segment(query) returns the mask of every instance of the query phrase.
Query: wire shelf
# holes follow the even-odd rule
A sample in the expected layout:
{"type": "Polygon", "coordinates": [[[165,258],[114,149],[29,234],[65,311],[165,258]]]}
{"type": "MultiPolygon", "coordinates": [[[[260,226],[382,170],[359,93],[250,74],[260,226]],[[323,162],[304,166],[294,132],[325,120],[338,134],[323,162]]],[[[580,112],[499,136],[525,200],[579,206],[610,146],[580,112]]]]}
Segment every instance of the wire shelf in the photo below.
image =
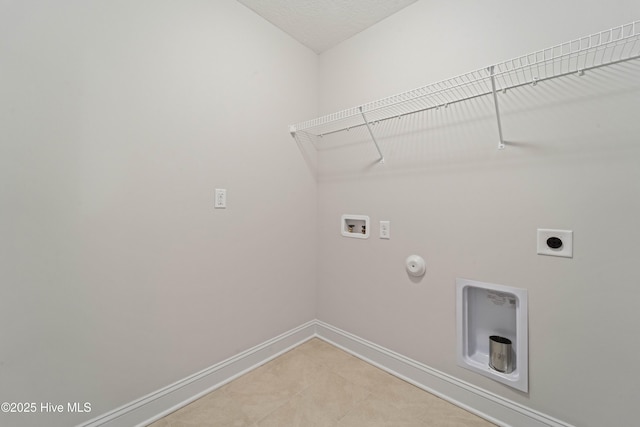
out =
{"type": "MultiPolygon", "coordinates": [[[[496,93],[525,85],[535,85],[541,81],[573,74],[581,75],[588,70],[634,59],[640,58],[640,21],[636,21],[583,37],[490,66],[412,90],[314,119],[294,124],[289,127],[291,134],[302,131],[315,136],[322,136],[374,123],[428,110],[439,108],[470,99],[493,94],[495,103],[499,130],[501,135],[500,115],[496,93]]],[[[500,148],[505,147],[501,137],[500,148]]]]}

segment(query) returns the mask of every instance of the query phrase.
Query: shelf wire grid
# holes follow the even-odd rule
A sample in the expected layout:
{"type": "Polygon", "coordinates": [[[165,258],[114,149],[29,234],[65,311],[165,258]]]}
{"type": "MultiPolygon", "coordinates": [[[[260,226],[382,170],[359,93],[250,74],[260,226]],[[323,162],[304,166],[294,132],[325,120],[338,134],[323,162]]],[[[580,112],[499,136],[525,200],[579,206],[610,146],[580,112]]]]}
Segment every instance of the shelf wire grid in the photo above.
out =
{"type": "Polygon", "coordinates": [[[634,59],[640,58],[640,21],[634,21],[617,27],[573,40],[493,65],[415,89],[290,126],[290,133],[303,132],[320,137],[365,125],[362,112],[370,124],[428,110],[446,107],[452,104],[494,93],[490,79],[494,78],[497,91],[505,92],[509,89],[527,85],[535,85],[541,81],[573,74],[582,75],[585,71],[634,59]]]}

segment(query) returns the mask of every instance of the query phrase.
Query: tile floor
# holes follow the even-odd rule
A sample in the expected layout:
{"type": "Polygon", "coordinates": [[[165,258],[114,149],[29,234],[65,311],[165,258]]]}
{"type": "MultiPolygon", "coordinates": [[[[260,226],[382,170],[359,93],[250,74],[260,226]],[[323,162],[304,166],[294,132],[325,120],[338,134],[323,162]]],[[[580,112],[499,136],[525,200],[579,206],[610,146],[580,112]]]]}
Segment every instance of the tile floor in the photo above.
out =
{"type": "Polygon", "coordinates": [[[494,425],[482,419],[385,372],[319,339],[315,338],[152,424],[151,427],[190,427],[197,426],[234,427],[363,427],[414,427],[422,426],[445,427],[486,427],[494,425]]]}

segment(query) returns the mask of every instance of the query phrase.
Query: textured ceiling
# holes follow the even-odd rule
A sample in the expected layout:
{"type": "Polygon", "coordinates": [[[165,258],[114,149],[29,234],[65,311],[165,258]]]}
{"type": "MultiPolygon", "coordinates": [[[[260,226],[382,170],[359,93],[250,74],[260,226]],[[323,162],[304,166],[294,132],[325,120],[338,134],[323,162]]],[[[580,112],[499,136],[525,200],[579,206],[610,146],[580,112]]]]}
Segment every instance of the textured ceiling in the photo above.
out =
{"type": "Polygon", "coordinates": [[[296,39],[317,53],[321,53],[358,33],[418,0],[237,0],[296,39]]]}

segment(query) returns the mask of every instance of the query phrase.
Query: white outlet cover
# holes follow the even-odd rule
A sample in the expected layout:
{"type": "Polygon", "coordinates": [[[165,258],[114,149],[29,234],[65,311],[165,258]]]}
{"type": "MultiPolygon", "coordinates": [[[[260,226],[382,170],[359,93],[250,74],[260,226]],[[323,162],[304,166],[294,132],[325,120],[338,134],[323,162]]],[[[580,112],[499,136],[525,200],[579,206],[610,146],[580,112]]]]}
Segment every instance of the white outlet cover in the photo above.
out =
{"type": "Polygon", "coordinates": [[[572,258],[573,256],[573,230],[543,229],[537,229],[537,253],[543,255],[572,258]],[[558,248],[553,248],[548,245],[547,240],[553,237],[559,238],[562,242],[562,246],[558,248]]]}
{"type": "Polygon", "coordinates": [[[379,237],[382,239],[390,239],[390,221],[380,221],[379,237]]]}
{"type": "Polygon", "coordinates": [[[219,209],[225,209],[226,207],[226,189],[215,189],[215,193],[214,208],[219,209]]]}

